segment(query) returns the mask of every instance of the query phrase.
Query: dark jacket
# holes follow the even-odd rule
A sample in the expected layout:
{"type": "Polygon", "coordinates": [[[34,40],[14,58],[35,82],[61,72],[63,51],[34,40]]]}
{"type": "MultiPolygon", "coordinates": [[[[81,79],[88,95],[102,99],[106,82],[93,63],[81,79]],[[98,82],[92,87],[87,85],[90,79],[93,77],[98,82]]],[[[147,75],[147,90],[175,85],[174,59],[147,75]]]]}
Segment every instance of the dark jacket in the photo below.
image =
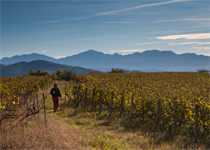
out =
{"type": "Polygon", "coordinates": [[[54,97],[60,97],[61,99],[61,96],[59,88],[52,88],[50,94],[54,97]]]}

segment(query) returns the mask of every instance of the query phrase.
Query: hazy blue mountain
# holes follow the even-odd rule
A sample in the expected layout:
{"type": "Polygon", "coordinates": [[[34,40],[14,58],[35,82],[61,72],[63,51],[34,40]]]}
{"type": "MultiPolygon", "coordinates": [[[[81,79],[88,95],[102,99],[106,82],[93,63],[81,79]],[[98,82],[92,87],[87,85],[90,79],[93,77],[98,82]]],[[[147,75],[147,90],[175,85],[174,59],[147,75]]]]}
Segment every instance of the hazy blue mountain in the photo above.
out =
{"type": "MultiPolygon", "coordinates": [[[[130,71],[134,70],[139,71],[151,70],[172,71],[196,71],[199,69],[209,69],[209,56],[197,55],[193,53],[177,54],[171,51],[148,50],[141,53],[140,52],[136,52],[132,54],[127,55],[123,55],[116,53],[112,55],[110,54],[104,54],[104,53],[92,50],[89,50],[78,54],[59,59],[55,59],[44,55],[34,54],[18,56],[19,59],[23,61],[23,60],[28,61],[33,58],[33,59],[37,59],[42,60],[40,59],[51,61],[51,60],[56,63],[63,64],[71,66],[78,66],[91,69],[103,71],[109,71],[112,69],[106,70],[109,68],[122,68],[130,71]]],[[[17,61],[17,56],[9,58],[3,58],[1,61],[2,64],[7,64],[12,62],[17,61]]]]}
{"type": "Polygon", "coordinates": [[[0,64],[0,68],[4,68],[5,66],[6,65],[0,64]]]}
{"type": "Polygon", "coordinates": [[[21,55],[16,55],[10,58],[9,57],[5,57],[0,60],[1,62],[1,64],[9,65],[12,64],[24,61],[27,62],[33,61],[36,60],[44,60],[52,62],[55,62],[56,59],[55,58],[40,54],[34,53],[30,54],[27,55],[26,54],[19,56],[21,55]]]}
{"type": "Polygon", "coordinates": [[[58,69],[63,70],[68,69],[66,70],[71,70],[77,73],[77,74],[81,74],[90,73],[91,70],[89,69],[84,68],[80,67],[73,67],[65,65],[58,64],[47,61],[41,60],[36,60],[38,61],[25,62],[21,62],[6,66],[5,65],[1,65],[1,77],[6,76],[26,75],[27,75],[29,70],[34,69],[32,70],[36,71],[40,69],[40,70],[47,71],[51,74],[55,73],[57,70],[58,69]]]}
{"type": "Polygon", "coordinates": [[[137,70],[141,71],[148,70],[154,70],[175,71],[195,71],[202,68],[207,69],[209,68],[209,56],[199,55],[198,55],[191,53],[181,54],[179,55],[171,51],[165,51],[151,50],[145,51],[141,53],[137,52],[132,54],[126,55],[121,55],[116,53],[112,55],[108,54],[104,54],[100,52],[90,50],[79,54],[71,56],[57,60],[58,63],[70,65],[75,66],[79,66],[87,68],[96,69],[97,67],[100,71],[101,70],[105,71],[104,69],[100,69],[98,68],[116,68],[116,67],[125,69],[130,70],[137,70]]]}
{"type": "MultiPolygon", "coordinates": [[[[88,66],[86,67],[91,68],[95,67],[96,64],[99,63],[103,65],[103,62],[106,63],[106,59],[111,57],[113,56],[109,54],[105,54],[101,52],[99,52],[92,50],[88,50],[88,51],[80,53],[76,55],[74,55],[57,60],[58,63],[65,64],[72,64],[72,66],[88,66]]],[[[99,67],[101,67],[100,65],[99,67]]]]}

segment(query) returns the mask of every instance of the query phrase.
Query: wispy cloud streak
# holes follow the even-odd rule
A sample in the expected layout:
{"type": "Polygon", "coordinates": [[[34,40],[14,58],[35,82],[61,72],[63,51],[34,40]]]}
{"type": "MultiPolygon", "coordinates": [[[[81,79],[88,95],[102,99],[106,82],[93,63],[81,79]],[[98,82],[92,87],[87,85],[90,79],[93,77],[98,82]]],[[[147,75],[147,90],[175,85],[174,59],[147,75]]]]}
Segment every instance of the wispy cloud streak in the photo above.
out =
{"type": "Polygon", "coordinates": [[[183,42],[181,43],[169,43],[169,45],[184,45],[193,44],[202,45],[206,45],[210,44],[210,42],[183,42]]]}
{"type": "Polygon", "coordinates": [[[162,2],[158,3],[146,4],[133,7],[123,9],[110,11],[100,13],[96,14],[99,16],[104,15],[112,15],[113,14],[125,12],[135,10],[140,8],[149,7],[158,6],[167,4],[179,2],[187,1],[189,0],[171,0],[173,1],[162,2]]]}
{"type": "Polygon", "coordinates": [[[156,3],[148,4],[140,5],[128,8],[116,10],[111,11],[103,12],[88,16],[84,17],[72,18],[61,19],[59,20],[47,21],[41,22],[44,23],[54,23],[63,22],[77,20],[85,19],[94,17],[106,15],[110,15],[114,14],[119,13],[130,11],[131,11],[142,8],[149,7],[164,5],[174,3],[188,1],[190,0],[171,0],[171,1],[156,3]]]}
{"type": "Polygon", "coordinates": [[[75,18],[71,18],[61,19],[57,20],[47,21],[41,22],[44,23],[56,23],[70,21],[79,20],[88,18],[95,17],[95,15],[91,16],[81,17],[75,18]]]}
{"type": "Polygon", "coordinates": [[[153,42],[141,43],[137,43],[131,44],[132,46],[135,45],[146,45],[159,44],[166,43],[166,41],[162,41],[160,42],[153,42]]]}
{"type": "Polygon", "coordinates": [[[190,49],[196,49],[197,51],[210,50],[210,47],[193,47],[190,49]]]}
{"type": "Polygon", "coordinates": [[[172,40],[184,38],[185,39],[210,39],[210,33],[201,33],[197,34],[189,34],[175,35],[163,36],[155,37],[155,39],[168,40],[172,40]]]}
{"type": "Polygon", "coordinates": [[[57,30],[48,32],[51,33],[58,33],[69,32],[73,32],[78,31],[83,29],[64,29],[62,30],[57,30]]]}
{"type": "Polygon", "coordinates": [[[187,18],[183,19],[179,19],[165,20],[160,20],[154,22],[170,22],[183,21],[210,21],[210,18],[187,18]]]}
{"type": "Polygon", "coordinates": [[[119,21],[111,21],[109,22],[100,22],[102,23],[115,24],[123,24],[136,23],[134,22],[119,21]]]}
{"type": "Polygon", "coordinates": [[[110,52],[134,52],[141,51],[145,51],[147,49],[132,49],[128,50],[115,50],[110,52]]]}
{"type": "Polygon", "coordinates": [[[70,40],[58,41],[50,42],[47,43],[62,43],[69,42],[82,41],[95,40],[100,40],[105,39],[116,38],[125,37],[123,36],[103,36],[105,37],[91,38],[78,39],[70,40]]]}

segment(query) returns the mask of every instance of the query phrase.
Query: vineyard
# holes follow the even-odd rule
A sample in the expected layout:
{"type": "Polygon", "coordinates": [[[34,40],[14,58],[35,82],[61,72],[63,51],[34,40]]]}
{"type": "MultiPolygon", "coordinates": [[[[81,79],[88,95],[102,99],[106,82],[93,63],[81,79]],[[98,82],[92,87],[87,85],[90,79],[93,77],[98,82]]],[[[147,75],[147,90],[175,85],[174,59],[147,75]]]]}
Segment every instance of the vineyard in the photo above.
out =
{"type": "Polygon", "coordinates": [[[33,111],[31,114],[35,114],[38,110],[39,105],[35,105],[35,94],[37,94],[37,104],[38,102],[38,93],[36,93],[42,89],[43,89],[51,83],[51,80],[49,76],[19,76],[15,77],[4,77],[0,78],[0,88],[1,94],[0,92],[1,99],[0,104],[1,122],[6,119],[15,118],[15,119],[19,118],[18,113],[21,117],[26,112],[25,117],[29,116],[29,111],[32,107],[33,111]],[[33,97],[33,102],[32,100],[33,97]]]}
{"type": "Polygon", "coordinates": [[[74,87],[68,87],[66,91],[66,95],[74,95],[75,105],[81,104],[84,107],[86,111],[96,109],[101,109],[101,107],[110,111],[109,115],[113,112],[120,117],[130,117],[130,125],[135,119],[139,119],[139,126],[147,127],[151,130],[161,131],[176,135],[182,135],[188,137],[195,137],[195,141],[207,141],[209,138],[210,124],[210,120],[209,81],[209,74],[205,73],[177,72],[165,72],[163,73],[120,73],[98,74],[92,74],[78,75],[73,78],[76,83],[74,87]]]}

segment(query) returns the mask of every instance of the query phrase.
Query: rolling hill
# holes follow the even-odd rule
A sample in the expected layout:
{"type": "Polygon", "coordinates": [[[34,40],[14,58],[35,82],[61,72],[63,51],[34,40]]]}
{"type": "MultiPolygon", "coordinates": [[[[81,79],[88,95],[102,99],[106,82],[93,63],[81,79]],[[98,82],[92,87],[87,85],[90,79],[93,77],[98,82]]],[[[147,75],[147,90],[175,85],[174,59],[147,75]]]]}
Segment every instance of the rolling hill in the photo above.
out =
{"type": "Polygon", "coordinates": [[[92,70],[80,67],[73,67],[65,65],[58,64],[47,61],[41,60],[35,60],[37,61],[25,62],[21,62],[6,66],[1,64],[1,77],[8,76],[25,75],[27,75],[29,70],[33,69],[35,71],[41,69],[39,70],[47,71],[51,74],[55,73],[57,69],[63,70],[68,69],[66,70],[71,70],[77,73],[78,74],[83,74],[88,73],[92,70]]]}

